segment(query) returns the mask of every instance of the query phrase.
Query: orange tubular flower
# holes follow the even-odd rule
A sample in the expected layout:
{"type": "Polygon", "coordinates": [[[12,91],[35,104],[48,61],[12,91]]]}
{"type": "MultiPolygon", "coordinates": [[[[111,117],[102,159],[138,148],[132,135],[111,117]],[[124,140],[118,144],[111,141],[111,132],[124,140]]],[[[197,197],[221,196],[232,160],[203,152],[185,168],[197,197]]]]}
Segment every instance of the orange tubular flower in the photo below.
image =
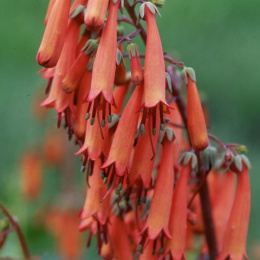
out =
{"type": "Polygon", "coordinates": [[[107,160],[105,162],[102,166],[102,168],[106,168],[113,164],[114,164],[116,173],[120,176],[123,176],[127,168],[128,163],[132,149],[134,144],[135,136],[136,135],[139,116],[138,110],[140,109],[142,98],[143,90],[143,86],[137,86],[129,101],[126,106],[122,115],[119,121],[112,143],[107,160]]]}
{"type": "MultiPolygon", "coordinates": [[[[155,160],[155,155],[154,146],[155,148],[158,140],[159,131],[157,131],[155,135],[143,134],[145,135],[140,135],[137,144],[135,148],[133,160],[129,176],[131,184],[135,184],[134,183],[138,178],[139,177],[141,178],[145,189],[147,189],[151,186],[152,172],[154,166],[155,160]]],[[[149,129],[149,122],[151,120],[147,120],[147,121],[144,128],[149,129]]],[[[159,122],[157,122],[156,129],[160,128],[159,127],[159,122]]]]}
{"type": "Polygon", "coordinates": [[[130,43],[127,48],[130,60],[131,75],[131,79],[132,81],[135,85],[139,85],[143,83],[143,72],[141,63],[139,57],[138,47],[136,44],[130,43]]]}
{"type": "Polygon", "coordinates": [[[44,23],[45,27],[47,25],[48,19],[50,14],[52,10],[52,8],[56,0],[49,0],[49,2],[45,18],[44,23]]]}
{"type": "Polygon", "coordinates": [[[196,78],[194,70],[191,68],[185,68],[182,73],[184,79],[187,86],[187,124],[189,136],[193,147],[196,151],[200,151],[205,149],[208,145],[208,137],[206,125],[203,111],[201,103],[196,84],[196,78]]]}
{"type": "Polygon", "coordinates": [[[107,124],[101,129],[99,124],[97,124],[91,125],[91,121],[87,122],[85,138],[83,146],[75,153],[75,155],[84,154],[86,155],[86,157],[93,161],[97,160],[100,156],[102,154],[104,155],[106,152],[105,148],[105,144],[107,140],[108,128],[107,124]]]}
{"type": "Polygon", "coordinates": [[[104,23],[105,18],[108,7],[109,0],[89,0],[87,4],[87,6],[84,21],[86,28],[91,31],[97,31],[101,29],[104,23]]]}
{"type": "Polygon", "coordinates": [[[212,204],[212,212],[217,241],[218,245],[219,251],[221,251],[225,231],[232,207],[234,199],[235,191],[235,175],[232,171],[228,171],[224,174],[214,171],[209,172],[208,180],[212,204]]]}
{"type": "Polygon", "coordinates": [[[248,259],[246,255],[246,241],[249,221],[250,211],[250,183],[248,169],[250,166],[248,159],[243,155],[237,155],[231,168],[234,168],[238,178],[237,181],[237,187],[234,202],[228,222],[225,233],[223,243],[222,251],[218,259],[219,260],[229,259],[232,260],[239,260],[248,259]]]}
{"type": "Polygon", "coordinates": [[[46,67],[52,67],[56,66],[60,56],[63,46],[68,23],[69,15],[71,0],[56,0],[52,8],[41,43],[36,58],[39,65],[46,67]]]}
{"type": "Polygon", "coordinates": [[[21,159],[21,191],[23,196],[28,200],[35,200],[38,195],[41,189],[42,183],[42,177],[43,172],[42,171],[43,163],[41,157],[34,151],[30,151],[26,153],[25,154],[21,159]]]}
{"type": "MultiPolygon", "coordinates": [[[[109,104],[109,110],[111,110],[111,106],[114,102],[113,95],[113,89],[116,67],[117,43],[117,14],[119,6],[120,6],[121,0],[118,0],[115,4],[114,1],[110,1],[108,18],[101,37],[95,60],[93,67],[93,72],[92,76],[91,89],[87,99],[89,102],[94,103],[93,107],[92,118],[95,119],[96,111],[99,107],[101,101],[103,111],[107,110],[106,109],[106,102],[110,103],[109,104]]],[[[106,120],[103,117],[102,120],[106,120]]]]}
{"type": "Polygon", "coordinates": [[[111,223],[108,227],[111,244],[112,247],[114,252],[114,256],[119,260],[133,260],[131,251],[130,244],[127,233],[125,224],[123,220],[119,217],[118,217],[114,215],[112,216],[111,217],[111,223]]]}
{"type": "Polygon", "coordinates": [[[79,85],[79,83],[83,76],[90,58],[85,52],[81,52],[76,59],[69,70],[62,82],[62,88],[64,92],[69,93],[70,93],[76,89],[79,85]]]}
{"type": "Polygon", "coordinates": [[[101,201],[102,199],[106,193],[106,187],[103,183],[103,181],[100,175],[101,170],[100,169],[101,163],[100,159],[99,159],[95,161],[94,168],[93,177],[92,175],[89,179],[89,186],[90,186],[87,190],[87,194],[84,206],[82,211],[80,215],[81,219],[86,219],[92,216],[93,216],[98,220],[100,224],[105,225],[107,222],[108,217],[110,208],[109,201],[110,200],[106,200],[102,202],[101,201]]]}
{"type": "Polygon", "coordinates": [[[81,249],[81,237],[79,232],[77,232],[77,228],[79,221],[77,217],[77,212],[74,210],[54,209],[48,213],[46,220],[46,225],[50,232],[54,235],[57,240],[57,247],[62,259],[67,260],[74,260],[81,259],[82,250],[81,249]]]}
{"type": "Polygon", "coordinates": [[[173,189],[174,183],[173,160],[173,145],[172,140],[168,140],[167,137],[164,137],[163,144],[163,150],[162,157],[158,174],[156,181],[154,192],[148,217],[146,224],[142,232],[145,234],[145,232],[148,232],[148,239],[152,240],[156,239],[162,231],[170,240],[171,238],[168,227],[171,208],[173,189]]]}
{"type": "Polygon", "coordinates": [[[46,107],[50,107],[54,106],[57,113],[63,112],[72,102],[73,96],[72,94],[68,95],[62,91],[62,81],[69,69],[73,63],[76,57],[76,53],[77,43],[80,32],[80,25],[75,19],[71,19],[69,23],[68,28],[66,33],[65,42],[61,55],[55,70],[55,74],[53,80],[50,93],[48,98],[43,101],[41,105],[46,107]]]}
{"type": "MultiPolygon", "coordinates": [[[[164,124],[163,112],[169,112],[168,104],[166,103],[165,96],[165,88],[166,84],[165,73],[165,67],[163,51],[159,33],[156,22],[155,15],[158,10],[153,4],[149,2],[150,3],[143,3],[140,8],[140,16],[145,19],[147,26],[147,34],[146,47],[144,69],[144,112],[143,116],[142,123],[144,122],[147,115],[147,110],[150,110],[151,112],[148,116],[152,117],[153,121],[156,121],[156,108],[159,108],[160,112],[160,118],[161,124],[164,124]]],[[[157,123],[153,123],[154,126],[157,123]]]]}
{"type": "Polygon", "coordinates": [[[125,99],[126,96],[129,88],[129,84],[125,84],[127,85],[118,86],[114,89],[113,93],[115,101],[117,105],[116,107],[112,107],[111,111],[113,115],[114,114],[118,114],[117,115],[121,114],[123,107],[125,99]]]}
{"type": "Polygon", "coordinates": [[[176,185],[173,195],[172,205],[170,218],[169,223],[169,228],[172,239],[167,241],[165,250],[166,254],[170,253],[170,254],[174,260],[180,260],[185,259],[185,247],[186,239],[187,217],[188,183],[189,176],[191,169],[191,165],[196,161],[196,156],[191,153],[187,153],[183,161],[183,165],[181,169],[180,176],[176,185]]]}

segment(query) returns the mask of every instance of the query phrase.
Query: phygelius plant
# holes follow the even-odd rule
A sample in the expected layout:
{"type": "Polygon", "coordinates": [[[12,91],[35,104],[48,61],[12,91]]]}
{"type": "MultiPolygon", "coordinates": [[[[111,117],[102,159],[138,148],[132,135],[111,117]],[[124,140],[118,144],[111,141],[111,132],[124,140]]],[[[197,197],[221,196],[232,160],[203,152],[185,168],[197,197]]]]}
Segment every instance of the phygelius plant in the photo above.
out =
{"type": "Polygon", "coordinates": [[[159,12],[157,8],[165,6],[163,0],[146,1],[142,0],[75,0],[72,4],[70,0],[51,0],[45,22],[45,32],[37,56],[38,63],[43,67],[43,78],[48,79],[47,97],[42,105],[56,110],[59,127],[63,120],[70,139],[74,140],[79,149],[76,155],[80,155],[88,184],[86,201],[80,215],[81,223],[79,227],[80,232],[88,230],[89,237],[88,246],[92,237],[96,235],[98,251],[102,259],[117,259],[121,260],[134,259],[171,259],[178,260],[187,259],[187,254],[191,251],[196,252],[200,259],[239,260],[247,259],[245,242],[247,235],[250,207],[249,163],[242,145],[221,142],[218,138],[208,132],[205,117],[205,109],[201,104],[194,70],[165,55],[156,21],[156,17],[159,12]],[[138,47],[134,39],[138,35],[144,43],[145,53],[139,53],[138,47]],[[124,33],[124,26],[134,30],[126,36],[124,33]],[[221,188],[227,191],[227,196],[222,195],[221,188]],[[195,234],[197,242],[194,248],[195,234]],[[201,251],[197,250],[200,243],[201,251]]]}

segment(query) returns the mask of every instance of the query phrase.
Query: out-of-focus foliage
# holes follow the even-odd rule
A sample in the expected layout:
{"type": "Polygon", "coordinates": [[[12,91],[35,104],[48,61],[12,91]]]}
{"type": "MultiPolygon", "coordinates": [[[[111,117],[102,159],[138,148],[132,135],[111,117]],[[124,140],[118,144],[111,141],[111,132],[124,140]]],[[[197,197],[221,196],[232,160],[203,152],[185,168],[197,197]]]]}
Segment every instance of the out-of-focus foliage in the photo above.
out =
{"type": "MultiPolygon", "coordinates": [[[[198,82],[198,86],[205,95],[211,116],[210,131],[218,136],[224,141],[238,142],[247,145],[253,168],[251,172],[252,194],[252,203],[251,220],[249,232],[249,252],[259,254],[257,244],[260,237],[260,227],[258,223],[260,212],[257,199],[259,195],[257,191],[260,183],[260,172],[259,151],[260,139],[258,134],[260,105],[257,99],[260,95],[259,80],[260,56],[260,19],[259,12],[260,4],[259,0],[248,0],[212,1],[168,0],[160,11],[163,16],[157,18],[163,44],[164,50],[188,66],[192,66],[196,71],[198,82]]],[[[43,22],[47,4],[47,0],[1,0],[0,17],[0,74],[1,84],[0,107],[0,138],[1,142],[0,157],[0,200],[18,217],[23,228],[33,254],[38,254],[44,259],[56,259],[52,244],[53,238],[38,226],[32,228],[34,211],[54,194],[58,180],[49,173],[54,170],[48,169],[45,180],[43,195],[31,205],[25,202],[18,191],[19,155],[31,144],[41,144],[43,137],[43,123],[33,118],[32,108],[33,98],[40,91],[44,91],[41,79],[35,72],[41,68],[36,64],[35,57],[43,32],[43,22]]],[[[9,238],[4,253],[9,252],[13,256],[18,256],[20,252],[14,234],[9,238]]],[[[54,114],[48,116],[49,124],[55,125],[54,114]]],[[[249,259],[260,259],[254,256],[249,259]]],[[[79,170],[74,173],[80,175],[79,170]]]]}

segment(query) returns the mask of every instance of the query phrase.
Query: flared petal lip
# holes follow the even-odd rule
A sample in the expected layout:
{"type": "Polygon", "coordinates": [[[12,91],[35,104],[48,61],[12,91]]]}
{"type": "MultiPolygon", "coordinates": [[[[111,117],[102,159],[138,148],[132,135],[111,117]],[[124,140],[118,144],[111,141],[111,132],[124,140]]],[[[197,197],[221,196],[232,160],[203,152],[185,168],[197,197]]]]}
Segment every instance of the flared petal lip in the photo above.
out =
{"type": "Polygon", "coordinates": [[[165,104],[166,110],[166,112],[164,113],[170,114],[170,109],[175,110],[175,109],[168,104],[167,103],[165,100],[159,100],[158,102],[153,104],[152,102],[152,104],[148,104],[144,103],[142,104],[141,109],[145,107],[146,108],[152,108],[158,106],[161,102],[164,106],[165,104]]]}
{"type": "Polygon", "coordinates": [[[233,257],[231,253],[222,253],[218,256],[217,260],[223,260],[227,259],[234,260],[240,260],[244,259],[248,260],[248,257],[246,253],[244,253],[240,256],[239,257],[235,256],[234,258],[234,255],[233,257]]]}
{"type": "Polygon", "coordinates": [[[95,155],[97,156],[93,156],[93,153],[89,152],[89,147],[84,148],[84,146],[82,146],[79,150],[74,153],[74,155],[77,155],[75,156],[85,153],[87,153],[89,159],[93,161],[97,160],[100,156],[102,153],[102,151],[100,151],[100,152],[95,155]]]}
{"type": "Polygon", "coordinates": [[[40,104],[40,106],[48,108],[51,108],[55,106],[55,99],[48,97],[40,104]]]}
{"type": "Polygon", "coordinates": [[[118,176],[123,176],[125,173],[127,169],[127,166],[123,167],[119,167],[118,162],[117,164],[116,160],[106,160],[104,164],[101,167],[101,169],[104,169],[108,167],[113,164],[114,164],[115,168],[115,170],[118,176]]]}
{"type": "Polygon", "coordinates": [[[142,231],[138,234],[141,235],[147,231],[148,233],[148,237],[150,240],[154,240],[158,237],[161,232],[163,232],[168,239],[172,239],[172,237],[168,229],[168,228],[163,227],[158,229],[156,232],[151,232],[152,229],[146,224],[142,231]]]}
{"type": "Polygon", "coordinates": [[[113,94],[109,94],[105,91],[101,90],[97,91],[90,90],[90,91],[86,100],[87,102],[91,102],[100,94],[102,94],[105,100],[109,103],[115,106],[115,102],[114,99],[113,94]]]}

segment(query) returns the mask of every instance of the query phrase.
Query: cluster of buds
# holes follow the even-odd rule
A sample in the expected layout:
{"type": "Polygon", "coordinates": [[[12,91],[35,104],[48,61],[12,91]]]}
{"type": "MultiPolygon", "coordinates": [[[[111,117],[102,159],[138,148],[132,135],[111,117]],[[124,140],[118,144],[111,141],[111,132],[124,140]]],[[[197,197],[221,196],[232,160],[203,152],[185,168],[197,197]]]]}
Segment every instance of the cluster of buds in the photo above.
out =
{"type": "Polygon", "coordinates": [[[209,147],[209,138],[203,109],[198,92],[194,70],[174,61],[164,54],[156,21],[157,7],[162,7],[165,1],[135,1],[132,5],[126,0],[75,0],[71,6],[71,0],[50,0],[45,22],[46,27],[37,56],[38,63],[45,67],[42,71],[43,78],[49,80],[46,90],[47,98],[40,104],[48,108],[54,108],[57,113],[57,124],[59,128],[63,120],[68,133],[69,139],[73,138],[79,149],[76,153],[82,157],[82,172],[86,173],[87,191],[86,200],[80,215],[79,231],[89,231],[88,246],[90,245],[92,237],[96,236],[99,254],[105,259],[133,259],[137,256],[141,259],[185,259],[187,251],[193,249],[193,235],[200,234],[203,239],[201,244],[202,254],[209,254],[212,259],[230,259],[237,260],[246,257],[245,246],[250,207],[250,192],[248,172],[249,164],[247,157],[238,154],[236,146],[219,142],[217,147],[209,147]],[[139,34],[145,43],[145,55],[139,54],[138,47],[132,40],[139,34]],[[122,23],[128,23],[136,29],[128,35],[123,34],[122,23]],[[201,191],[209,186],[208,206],[202,198],[201,191]],[[181,85],[186,85],[187,107],[180,94],[181,85]],[[119,9],[126,9],[130,18],[118,14],[119,9]],[[146,31],[139,21],[140,17],[146,24],[146,31]],[[140,4],[138,18],[135,12],[135,7],[140,4]],[[144,58],[143,66],[139,58],[144,58]],[[205,207],[211,208],[209,214],[205,207]],[[126,46],[128,52],[124,52],[126,46]]]}

